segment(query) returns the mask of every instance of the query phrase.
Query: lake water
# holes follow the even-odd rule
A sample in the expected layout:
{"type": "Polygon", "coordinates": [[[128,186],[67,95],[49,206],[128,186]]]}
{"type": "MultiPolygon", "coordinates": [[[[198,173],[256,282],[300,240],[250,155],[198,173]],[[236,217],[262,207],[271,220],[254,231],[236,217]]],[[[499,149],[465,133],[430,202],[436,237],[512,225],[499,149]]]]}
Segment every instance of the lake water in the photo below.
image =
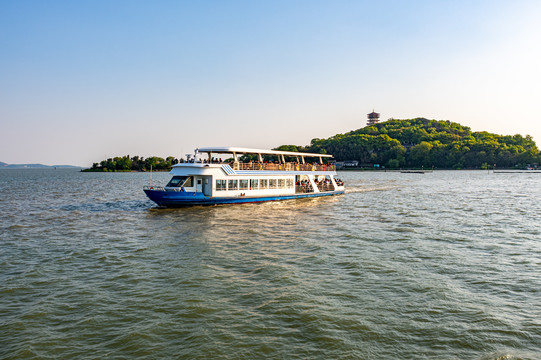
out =
{"type": "MultiPolygon", "coordinates": [[[[149,173],[82,173],[72,170],[0,170],[0,359],[144,358],[225,359],[541,359],[541,174],[495,174],[484,171],[439,171],[422,175],[385,172],[345,172],[338,175],[346,181],[347,194],[335,197],[228,206],[158,209],[145,197],[141,187],[149,183],[149,173]]],[[[168,173],[153,173],[154,185],[166,184],[168,173]]]]}

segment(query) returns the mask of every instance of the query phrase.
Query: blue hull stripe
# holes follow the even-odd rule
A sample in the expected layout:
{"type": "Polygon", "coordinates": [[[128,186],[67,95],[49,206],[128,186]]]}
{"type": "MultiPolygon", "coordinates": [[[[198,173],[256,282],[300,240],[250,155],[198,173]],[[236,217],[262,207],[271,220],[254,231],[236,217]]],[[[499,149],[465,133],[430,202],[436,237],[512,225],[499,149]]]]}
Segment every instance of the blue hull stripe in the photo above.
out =
{"type": "Polygon", "coordinates": [[[160,206],[169,207],[174,207],[198,205],[213,205],[224,204],[247,203],[261,202],[294,199],[328,196],[343,194],[345,191],[340,191],[317,193],[283,195],[279,196],[275,195],[259,197],[206,197],[200,192],[173,192],[157,190],[145,190],[144,191],[149,198],[160,206]]]}

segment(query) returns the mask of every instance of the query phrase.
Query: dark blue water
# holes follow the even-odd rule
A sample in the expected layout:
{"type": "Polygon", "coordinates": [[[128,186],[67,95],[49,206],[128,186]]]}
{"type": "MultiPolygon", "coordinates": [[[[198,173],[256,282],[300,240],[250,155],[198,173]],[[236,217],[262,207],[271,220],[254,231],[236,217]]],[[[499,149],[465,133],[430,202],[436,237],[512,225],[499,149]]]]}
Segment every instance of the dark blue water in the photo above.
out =
{"type": "MultiPolygon", "coordinates": [[[[541,359],[541,174],[496,174],[484,172],[446,171],[423,174],[341,172],[348,190],[344,196],[268,203],[166,210],[154,208],[141,189],[150,182],[148,173],[82,173],[71,170],[1,170],[0,181],[0,359],[140,358],[235,359],[279,358],[288,359],[541,359]]],[[[154,173],[154,185],[164,184],[170,175],[154,173]]]]}

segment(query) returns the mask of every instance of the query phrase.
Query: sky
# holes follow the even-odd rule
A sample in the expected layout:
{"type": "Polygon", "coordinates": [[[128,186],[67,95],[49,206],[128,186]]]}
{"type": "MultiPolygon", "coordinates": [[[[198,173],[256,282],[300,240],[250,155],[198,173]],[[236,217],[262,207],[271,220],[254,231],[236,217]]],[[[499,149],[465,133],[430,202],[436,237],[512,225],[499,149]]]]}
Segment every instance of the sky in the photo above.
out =
{"type": "Polygon", "coordinates": [[[474,130],[509,135],[531,135],[541,148],[541,1],[497,0],[321,1],[317,0],[227,1],[156,1],[124,0],[105,1],[0,0],[0,162],[87,166],[113,156],[183,156],[198,147],[227,146],[269,149],[285,144],[308,145],[313,138],[324,138],[364,127],[369,111],[381,112],[381,120],[421,117],[457,122],[474,130]]]}

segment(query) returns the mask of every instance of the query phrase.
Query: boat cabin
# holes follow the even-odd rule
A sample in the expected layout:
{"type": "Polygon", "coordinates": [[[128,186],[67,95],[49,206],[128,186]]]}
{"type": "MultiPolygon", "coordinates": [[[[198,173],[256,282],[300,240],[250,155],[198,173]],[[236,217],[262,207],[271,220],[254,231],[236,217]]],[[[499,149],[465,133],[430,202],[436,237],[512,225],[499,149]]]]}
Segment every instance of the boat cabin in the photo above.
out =
{"type": "MultiPolygon", "coordinates": [[[[189,157],[187,162],[174,165],[171,171],[172,179],[162,188],[153,188],[154,193],[158,191],[166,192],[165,197],[184,199],[189,194],[200,201],[204,199],[218,203],[243,198],[258,201],[277,200],[283,198],[305,197],[309,195],[318,195],[343,193],[343,183],[334,178],[336,172],[334,163],[330,160],[333,156],[326,154],[320,154],[224,147],[196,148],[195,156],[189,157]]],[[[155,201],[150,194],[149,189],[144,189],[148,196],[155,201]]]]}

